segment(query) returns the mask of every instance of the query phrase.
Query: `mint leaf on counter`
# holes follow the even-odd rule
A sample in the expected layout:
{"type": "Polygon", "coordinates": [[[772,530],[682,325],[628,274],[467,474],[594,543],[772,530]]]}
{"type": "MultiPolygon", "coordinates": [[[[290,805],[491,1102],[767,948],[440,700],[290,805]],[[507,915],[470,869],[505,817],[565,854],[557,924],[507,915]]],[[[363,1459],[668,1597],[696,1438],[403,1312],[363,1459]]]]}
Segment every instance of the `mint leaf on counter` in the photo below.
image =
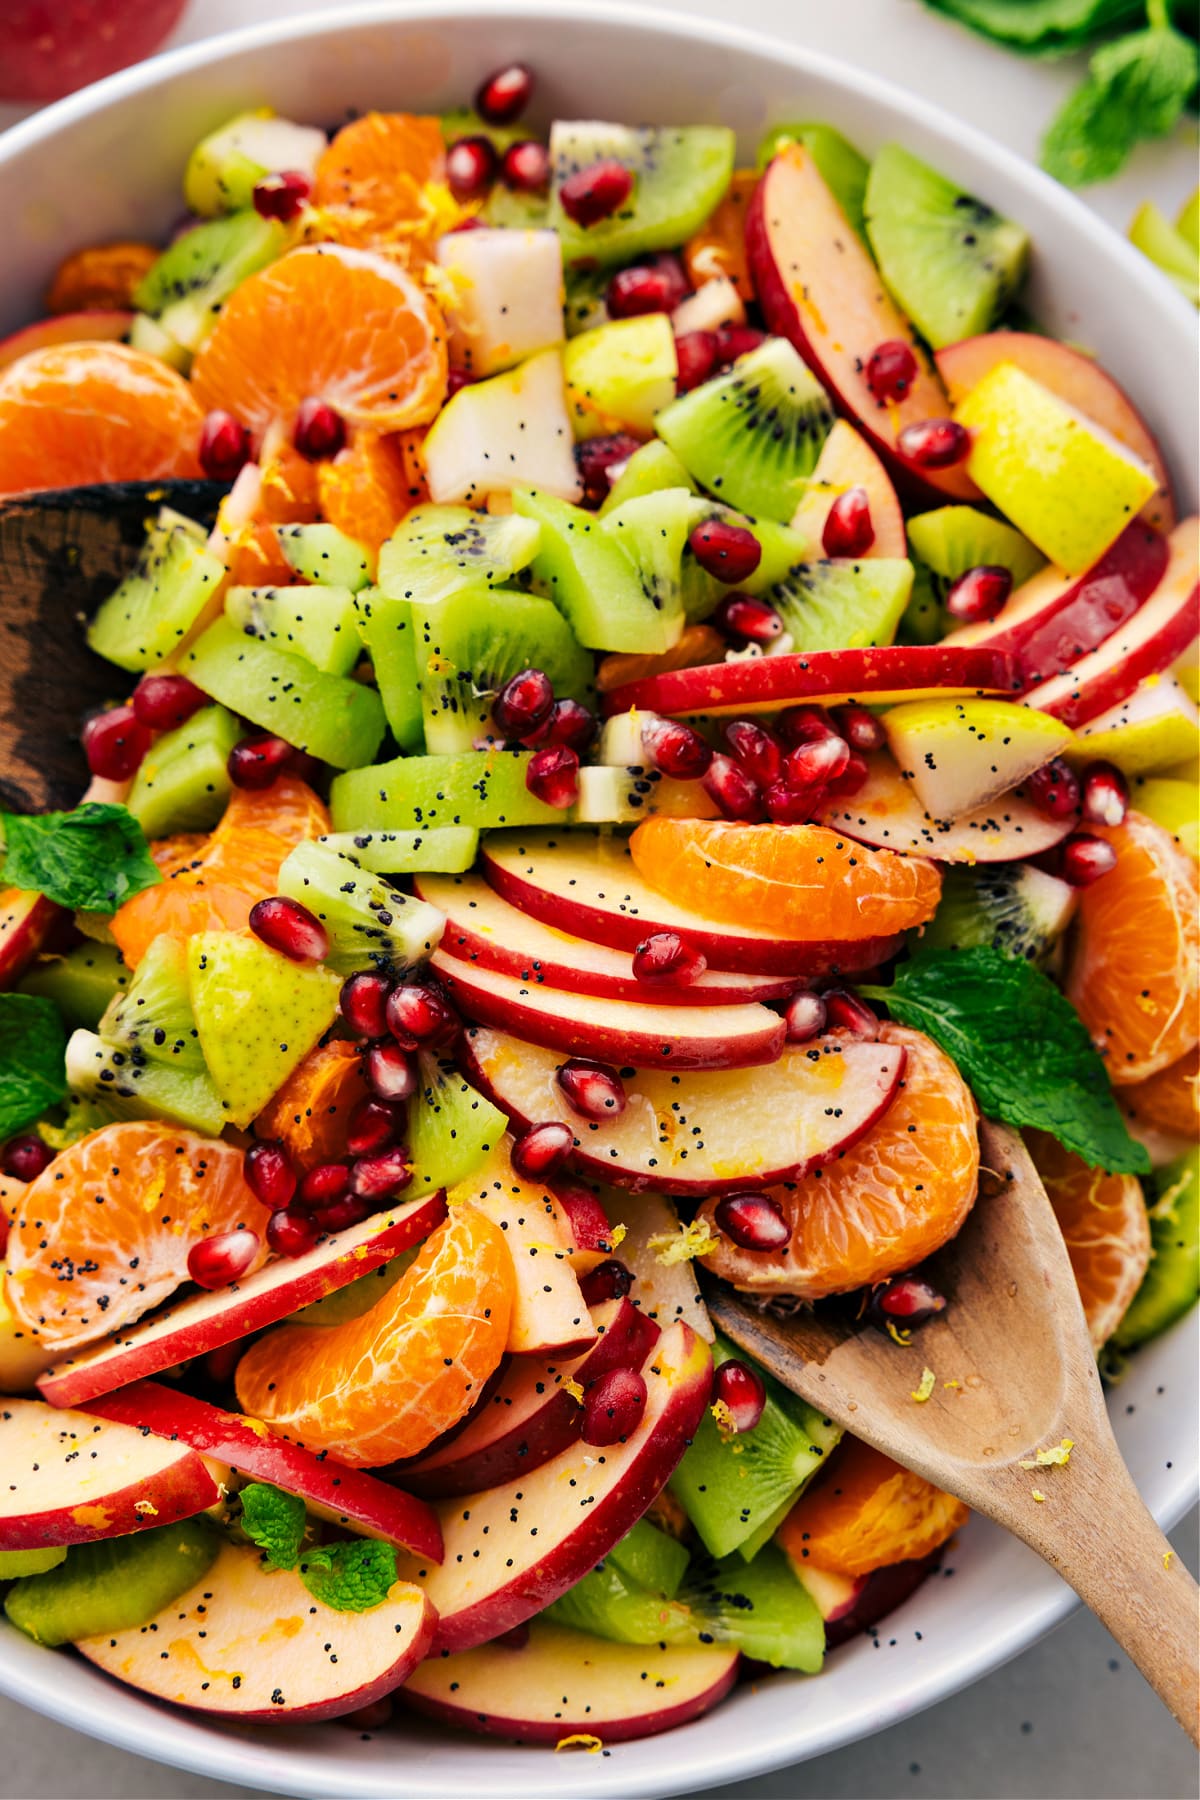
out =
{"type": "Polygon", "coordinates": [[[1107,179],[1119,171],[1136,142],[1166,136],[1176,125],[1200,77],[1200,60],[1195,43],[1165,22],[1102,46],[1090,59],[1088,79],[1068,99],[1046,133],[1042,147],[1042,167],[1066,185],[1078,187],[1107,179]]]}
{"type": "Polygon", "coordinates": [[[374,1539],[354,1539],[307,1550],[300,1566],[301,1577],[307,1589],[317,1601],[337,1611],[364,1612],[383,1602],[397,1578],[396,1552],[392,1545],[374,1539]]]}
{"type": "Polygon", "coordinates": [[[31,816],[0,813],[3,844],[0,872],[6,885],[38,892],[65,908],[110,914],[127,899],[162,880],[140,826],[124,806],[87,801],[70,813],[54,812],[31,816]]]}
{"type": "Polygon", "coordinates": [[[0,995],[0,1142],[32,1123],[46,1108],[62,1100],[68,1092],[65,1071],[66,1034],[59,1011],[52,1001],[38,996],[6,993],[0,995]]]}
{"type": "Polygon", "coordinates": [[[301,1499],[265,1483],[252,1483],[242,1489],[239,1497],[242,1504],[241,1529],[264,1553],[269,1567],[292,1570],[298,1561],[306,1529],[306,1508],[301,1499]]]}
{"type": "Polygon", "coordinates": [[[885,1004],[895,1019],[927,1034],[954,1060],[985,1114],[1018,1128],[1034,1127],[1047,1131],[1091,1166],[1117,1172],[1146,1173],[1151,1165],[1145,1151],[1130,1136],[1114,1100],[1105,1067],[1077,1013],[1051,980],[1029,963],[988,946],[923,954],[900,967],[891,987],[860,987],[858,991],[885,1004]]]}
{"type": "Polygon", "coordinates": [[[959,21],[978,33],[1023,54],[1043,56],[1062,55],[1085,46],[1102,33],[1139,24],[1145,15],[1142,0],[925,0],[931,8],[959,21]]]}

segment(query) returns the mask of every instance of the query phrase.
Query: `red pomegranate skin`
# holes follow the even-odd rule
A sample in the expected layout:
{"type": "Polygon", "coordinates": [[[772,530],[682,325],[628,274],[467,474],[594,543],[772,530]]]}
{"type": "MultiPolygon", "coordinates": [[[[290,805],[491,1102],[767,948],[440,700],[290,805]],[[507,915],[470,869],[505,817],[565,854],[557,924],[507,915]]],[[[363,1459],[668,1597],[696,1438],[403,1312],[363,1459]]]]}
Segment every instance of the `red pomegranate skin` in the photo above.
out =
{"type": "Polygon", "coordinates": [[[186,0],[5,0],[0,9],[0,101],[23,103],[53,101],[155,52],[182,14],[186,0]]]}

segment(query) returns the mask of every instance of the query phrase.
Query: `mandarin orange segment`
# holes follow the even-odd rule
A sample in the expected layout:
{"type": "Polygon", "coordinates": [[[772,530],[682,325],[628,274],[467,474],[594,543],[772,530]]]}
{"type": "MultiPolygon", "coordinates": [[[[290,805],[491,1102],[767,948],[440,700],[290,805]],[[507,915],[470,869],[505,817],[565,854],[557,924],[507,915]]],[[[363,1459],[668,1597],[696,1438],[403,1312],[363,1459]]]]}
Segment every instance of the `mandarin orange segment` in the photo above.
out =
{"type": "Polygon", "coordinates": [[[920,1559],[930,1554],[966,1523],[969,1511],[963,1503],[859,1440],[847,1438],[837,1447],[826,1468],[801,1495],[776,1534],[779,1544],[798,1569],[809,1563],[850,1579],[894,1563],[920,1559]]]}
{"type": "Polygon", "coordinates": [[[809,1301],[882,1281],[925,1260],[960,1230],[976,1198],[979,1164],[977,1110],[973,1097],[950,1058],[925,1035],[892,1022],[881,1026],[880,1041],[905,1048],[906,1058],[900,1089],[882,1119],[837,1160],[799,1181],[768,1189],[782,1207],[792,1234],[780,1252],[747,1251],[721,1235],[714,1219],[716,1200],[705,1201],[698,1212],[720,1239],[719,1248],[703,1260],[711,1270],[745,1291],[794,1295],[809,1301]]]}
{"type": "Polygon", "coordinates": [[[782,937],[812,940],[851,940],[894,933],[924,923],[935,911],[941,891],[941,874],[933,862],[883,849],[868,849],[834,831],[818,826],[750,825],[652,817],[636,827],[629,846],[640,875],[665,897],[715,920],[770,929],[782,937]]]}
{"type": "Polygon", "coordinates": [[[0,372],[0,494],[99,483],[200,476],[197,447],[204,417],[192,392],[181,376],[158,359],[116,341],[93,341],[53,346],[30,353],[0,372]]]}
{"type": "Polygon", "coordinates": [[[281,1140],[295,1166],[305,1171],[318,1163],[336,1160],[345,1154],[347,1125],[356,1107],[370,1095],[359,1045],[335,1038],[311,1051],[295,1068],[253,1125],[258,1138],[281,1140]]]}
{"type": "Polygon", "coordinates": [[[1145,1081],[1123,1089],[1122,1103],[1135,1122],[1165,1133],[1192,1138],[1200,1136],[1200,1043],[1178,1060],[1145,1081]]]}
{"type": "Polygon", "coordinates": [[[319,464],[319,505],[322,518],[377,551],[409,510],[428,499],[421,448],[424,429],[391,434],[357,433],[355,441],[333,459],[319,464]]]}
{"type": "Polygon", "coordinates": [[[752,301],[756,296],[745,245],[746,215],[760,176],[753,170],[739,170],[734,173],[726,195],[706,222],[684,247],[683,257],[691,281],[696,288],[713,279],[724,277],[732,281],[743,301],[752,301]]]}
{"type": "Polygon", "coordinates": [[[263,460],[258,505],[260,517],[271,523],[309,523],[317,520],[319,508],[319,464],[303,456],[290,444],[281,441],[263,460]]]}
{"type": "Polygon", "coordinates": [[[350,425],[392,432],[431,422],[446,395],[447,357],[444,323],[425,291],[396,261],[371,251],[331,244],[299,248],[244,281],[231,296],[192,365],[192,391],[203,409],[226,408],[261,438],[275,423],[290,431],[300,404],[309,397],[326,400],[350,425]]]}
{"type": "Polygon", "coordinates": [[[1196,865],[1166,829],[1132,810],[1121,827],[1091,827],[1115,847],[1118,862],[1110,872],[1080,891],[1073,953],[1067,973],[1066,991],[1106,1061],[1111,1082],[1120,1086],[1136,1084],[1167,1068],[1195,1046],[1200,1036],[1200,889],[1196,865]]]}
{"type": "Polygon", "coordinates": [[[311,201],[328,214],[323,223],[340,241],[367,245],[402,243],[430,216],[425,184],[445,181],[445,147],[440,121],[435,117],[397,113],[370,112],[339,130],[318,163],[311,201]]]}
{"type": "Polygon", "coordinates": [[[20,1323],[37,1332],[49,1350],[70,1349],[129,1324],[170,1295],[187,1277],[187,1254],[200,1239],[243,1227],[263,1235],[268,1213],[244,1182],[240,1149],[161,1122],[113,1123],[73,1144],[20,1194],[6,1253],[8,1302],[20,1323]]]}
{"type": "Polygon", "coordinates": [[[1149,1265],[1151,1250],[1150,1226],[1142,1188],[1136,1176],[1093,1169],[1048,1134],[1030,1130],[1026,1135],[1028,1148],[1044,1184],[1064,1238],[1093,1344],[1098,1350],[1115,1331],[1137,1291],[1149,1265]]]}
{"type": "Polygon", "coordinates": [[[514,1294],[513,1264],[501,1229],[472,1208],[462,1205],[433,1233],[406,1274],[365,1315],[338,1326],[286,1326],[258,1340],[240,1361],[236,1375],[237,1398],[244,1410],[282,1435],[358,1467],[375,1467],[416,1454],[467,1414],[504,1352],[514,1294]]]}

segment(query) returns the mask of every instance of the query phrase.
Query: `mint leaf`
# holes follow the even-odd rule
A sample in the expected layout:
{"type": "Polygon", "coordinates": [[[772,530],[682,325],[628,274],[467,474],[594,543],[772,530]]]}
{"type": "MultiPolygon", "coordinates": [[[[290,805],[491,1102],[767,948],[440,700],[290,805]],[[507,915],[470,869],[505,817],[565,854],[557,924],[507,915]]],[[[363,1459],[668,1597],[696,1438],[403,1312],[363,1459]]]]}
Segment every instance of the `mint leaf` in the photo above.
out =
{"type": "Polygon", "coordinates": [[[0,813],[4,843],[1,870],[6,885],[39,892],[63,907],[109,914],[131,896],[161,881],[161,876],[153,861],[141,827],[124,806],[87,801],[70,813],[52,812],[34,816],[0,813]]]}
{"type": "Polygon", "coordinates": [[[1136,142],[1165,136],[1175,127],[1200,77],[1200,60],[1195,43],[1165,23],[1121,38],[1100,48],[1091,58],[1087,81],[1069,97],[1043,138],[1041,166],[1066,185],[1078,187],[1107,179],[1119,171],[1136,142]]]}
{"type": "Polygon", "coordinates": [[[353,1539],[309,1550],[300,1565],[300,1573],[306,1587],[317,1601],[337,1611],[360,1612],[369,1610],[384,1601],[397,1576],[396,1555],[394,1546],[377,1540],[353,1539]]]}
{"type": "Polygon", "coordinates": [[[241,1490],[240,1497],[242,1508],[241,1529],[264,1553],[270,1568],[293,1569],[298,1561],[306,1529],[306,1509],[302,1499],[264,1483],[252,1483],[241,1490]]]}
{"type": "Polygon", "coordinates": [[[1051,1134],[1091,1166],[1119,1172],[1145,1173],[1150,1165],[1144,1149],[1131,1138],[1113,1098],[1105,1067],[1075,1010],[1049,978],[1027,962],[989,946],[924,954],[900,967],[891,987],[860,987],[859,992],[886,1003],[894,1018],[929,1035],[956,1063],[985,1113],[1015,1127],[1036,1127],[1051,1134]]]}
{"type": "Polygon", "coordinates": [[[1083,48],[1103,33],[1136,25],[1144,18],[1143,0],[925,0],[931,8],[1022,54],[1051,57],[1083,48]]]}
{"type": "Polygon", "coordinates": [[[52,1001],[38,996],[8,993],[0,994],[0,1142],[33,1122],[46,1108],[62,1100],[68,1092],[65,1071],[66,1033],[57,1008],[52,1001]]]}

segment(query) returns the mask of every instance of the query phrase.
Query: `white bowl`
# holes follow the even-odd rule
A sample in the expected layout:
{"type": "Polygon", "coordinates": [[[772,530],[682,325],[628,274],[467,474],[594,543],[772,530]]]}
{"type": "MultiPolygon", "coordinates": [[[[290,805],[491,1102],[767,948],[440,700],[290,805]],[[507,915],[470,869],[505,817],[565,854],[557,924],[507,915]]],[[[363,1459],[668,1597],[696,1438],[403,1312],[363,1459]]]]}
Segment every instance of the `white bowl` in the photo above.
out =
{"type": "MultiPolygon", "coordinates": [[[[766,125],[798,116],[831,121],[868,152],[893,136],[1028,226],[1036,246],[1029,304],[1047,330],[1087,344],[1129,389],[1159,437],[1184,502],[1198,487],[1195,313],[1144,260],[1072,197],[1013,155],[898,89],[826,58],[711,23],[579,0],[538,0],[488,6],[481,0],[420,0],[286,21],[187,48],[119,75],[38,115],[0,139],[0,217],[4,218],[6,276],[0,301],[0,331],[35,317],[47,279],[66,249],[112,237],[156,238],[178,217],[182,163],[197,138],[240,108],[265,102],[299,119],[335,124],[352,111],[400,106],[425,111],[464,103],[491,67],[520,56],[539,74],[538,114],[733,124],[749,155],[766,125]]],[[[212,1777],[303,1797],[498,1796],[662,1796],[748,1777],[831,1750],[898,1721],[987,1673],[1062,1620],[1074,1604],[1069,1590],[1021,1544],[978,1520],[964,1531],[946,1569],[887,1621],[878,1646],[864,1636],[837,1652],[820,1678],[781,1676],[739,1690],[709,1717],[667,1735],[572,1759],[441,1732],[410,1718],[367,1741],[337,1728],[255,1729],[210,1724],[142,1698],[71,1657],[42,1650],[12,1631],[0,1631],[0,1689],[33,1708],[116,1745],[212,1777]]],[[[1141,1353],[1111,1403],[1120,1445],[1148,1503],[1163,1524],[1174,1524],[1191,1500],[1197,1483],[1197,1314],[1141,1353]]]]}

